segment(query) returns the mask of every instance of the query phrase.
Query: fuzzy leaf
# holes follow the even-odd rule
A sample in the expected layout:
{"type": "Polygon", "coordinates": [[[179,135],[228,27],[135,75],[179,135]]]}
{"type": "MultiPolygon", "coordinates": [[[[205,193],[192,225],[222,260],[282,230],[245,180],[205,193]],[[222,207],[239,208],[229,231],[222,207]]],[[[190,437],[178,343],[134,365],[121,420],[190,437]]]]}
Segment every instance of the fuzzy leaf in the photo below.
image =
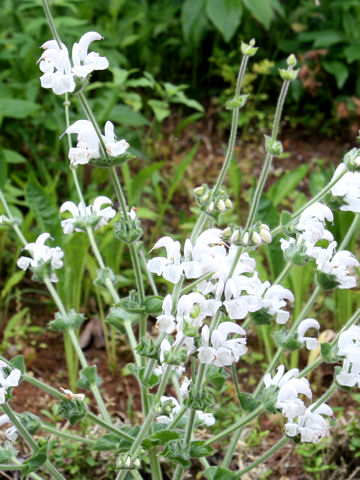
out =
{"type": "Polygon", "coordinates": [[[209,445],[205,445],[205,441],[192,441],[190,445],[190,457],[193,458],[197,458],[209,456],[214,454],[215,453],[215,449],[214,449],[209,445]]]}
{"type": "Polygon", "coordinates": [[[97,370],[96,366],[89,366],[87,367],[82,369],[79,374],[79,379],[77,383],[77,387],[83,389],[87,390],[91,390],[91,386],[94,385],[98,386],[102,384],[102,380],[97,374],[97,370]]]}
{"type": "Polygon", "coordinates": [[[232,38],[240,24],[243,10],[241,0],[208,0],[206,8],[207,15],[211,21],[220,32],[227,43],[232,38]]]}

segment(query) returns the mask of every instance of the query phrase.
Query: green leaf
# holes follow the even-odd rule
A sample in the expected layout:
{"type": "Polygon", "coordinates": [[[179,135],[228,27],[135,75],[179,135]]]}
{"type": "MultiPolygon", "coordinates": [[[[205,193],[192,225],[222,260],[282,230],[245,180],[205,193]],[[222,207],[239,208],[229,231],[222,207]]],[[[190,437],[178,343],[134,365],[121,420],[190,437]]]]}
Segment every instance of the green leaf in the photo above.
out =
{"type": "Polygon", "coordinates": [[[94,447],[95,450],[103,451],[107,451],[116,450],[120,441],[120,437],[114,434],[106,434],[98,439],[94,447]]]}
{"type": "Polygon", "coordinates": [[[271,200],[275,207],[279,205],[299,184],[306,175],[309,169],[309,165],[304,164],[293,170],[288,172],[281,177],[268,191],[267,195],[271,200]]]}
{"type": "Polygon", "coordinates": [[[185,0],[183,3],[181,13],[181,22],[184,35],[186,41],[192,41],[196,47],[202,38],[207,28],[208,23],[204,14],[206,6],[206,0],[185,0]]]}
{"type": "Polygon", "coordinates": [[[79,374],[79,379],[77,383],[77,387],[83,389],[87,390],[91,390],[91,386],[96,385],[96,386],[100,386],[102,382],[102,380],[97,374],[97,370],[96,366],[89,366],[82,369],[79,374]]]}
{"type": "Polygon", "coordinates": [[[243,0],[243,3],[245,6],[255,18],[257,20],[267,29],[269,29],[271,22],[273,18],[273,12],[271,8],[270,1],[268,0],[243,0]]]}
{"type": "Polygon", "coordinates": [[[46,462],[47,458],[47,444],[43,445],[40,449],[35,452],[33,456],[28,459],[24,462],[22,464],[23,469],[22,470],[22,475],[28,475],[28,474],[37,470],[46,462]]]}
{"type": "Polygon", "coordinates": [[[209,480],[235,480],[236,476],[236,473],[229,470],[229,469],[221,467],[208,467],[210,468],[206,469],[203,475],[209,480]]]}
{"type": "Polygon", "coordinates": [[[302,345],[298,340],[296,334],[294,335],[289,335],[289,331],[285,329],[280,329],[274,333],[274,339],[277,345],[287,350],[292,351],[299,349],[302,345]]]}
{"type": "Polygon", "coordinates": [[[340,90],[343,87],[349,75],[349,71],[347,66],[345,64],[338,61],[328,61],[324,60],[323,65],[326,71],[334,76],[336,80],[337,86],[340,90]]]}
{"type": "Polygon", "coordinates": [[[26,368],[25,364],[24,357],[23,355],[17,355],[11,359],[10,363],[13,368],[16,369],[20,370],[22,374],[25,374],[26,372],[26,368]]]}
{"type": "Polygon", "coordinates": [[[8,164],[15,164],[26,163],[27,161],[25,157],[13,150],[7,149],[2,149],[5,159],[8,164]]]}
{"type": "Polygon", "coordinates": [[[223,36],[227,43],[232,38],[241,22],[242,12],[242,7],[241,0],[208,0],[206,10],[208,16],[211,21],[223,36]]]}
{"type": "Polygon", "coordinates": [[[144,310],[146,314],[156,317],[162,313],[162,308],[163,298],[160,296],[147,296],[144,301],[144,310]]]}
{"type": "Polygon", "coordinates": [[[42,231],[52,233],[58,229],[59,221],[59,216],[58,207],[54,205],[52,198],[48,195],[36,179],[34,175],[31,175],[29,180],[25,187],[25,197],[42,231]]]}
{"type": "Polygon", "coordinates": [[[22,423],[24,427],[28,430],[30,434],[34,434],[41,426],[42,424],[41,419],[37,416],[31,413],[27,412],[26,412],[19,415],[21,423],[22,423]]]}
{"type": "Polygon", "coordinates": [[[4,448],[0,447],[0,464],[4,463],[4,464],[8,463],[12,463],[12,453],[8,450],[4,448]]]}
{"type": "Polygon", "coordinates": [[[207,377],[208,381],[214,386],[216,390],[220,390],[222,387],[224,383],[229,376],[225,370],[224,368],[214,367],[216,366],[210,365],[208,366],[207,377]]]}
{"type": "Polygon", "coordinates": [[[163,456],[171,460],[180,465],[184,468],[188,468],[192,465],[189,460],[189,456],[185,450],[184,450],[182,442],[178,440],[168,442],[165,448],[162,453],[163,456]]]}
{"type": "Polygon", "coordinates": [[[2,122],[3,118],[10,118],[23,119],[33,115],[39,109],[40,105],[31,101],[11,98],[2,98],[0,104],[0,125],[2,122]]]}
{"type": "Polygon", "coordinates": [[[139,201],[145,185],[149,179],[151,179],[152,175],[158,171],[164,166],[165,162],[164,161],[160,162],[155,162],[151,164],[151,165],[140,170],[140,172],[136,174],[133,178],[132,183],[132,188],[131,203],[136,205],[139,201]]]}
{"type": "Polygon", "coordinates": [[[124,328],[124,323],[129,322],[131,323],[136,322],[139,316],[138,314],[131,313],[124,309],[120,307],[112,307],[109,314],[106,318],[106,320],[109,324],[114,326],[117,329],[122,332],[124,328]]]}
{"type": "MultiPolygon", "coordinates": [[[[8,279],[5,284],[4,287],[1,292],[0,298],[3,299],[5,298],[7,294],[11,291],[13,287],[19,283],[23,278],[25,273],[25,271],[18,270],[20,271],[15,271],[8,279]]],[[[1,170],[0,172],[0,179],[1,177],[1,170]]]]}
{"type": "Polygon", "coordinates": [[[119,124],[128,126],[133,127],[140,127],[149,125],[151,123],[140,113],[135,111],[130,107],[126,105],[115,105],[111,110],[108,115],[108,119],[119,124]]]}
{"type": "Polygon", "coordinates": [[[77,399],[67,400],[65,399],[61,401],[59,410],[58,414],[64,417],[64,418],[69,420],[71,425],[73,425],[78,421],[85,416],[87,412],[87,408],[85,403],[83,400],[77,399]]]}
{"type": "Polygon", "coordinates": [[[154,112],[156,120],[159,122],[161,122],[170,115],[170,111],[169,104],[168,102],[161,100],[155,100],[153,99],[148,101],[148,104],[154,112]]]}
{"type": "Polygon", "coordinates": [[[7,163],[3,150],[1,150],[0,153],[0,188],[3,188],[6,182],[8,173],[7,163]]]}
{"type": "Polygon", "coordinates": [[[171,430],[166,429],[164,430],[158,431],[150,435],[142,444],[144,448],[149,448],[162,445],[166,445],[168,442],[176,440],[180,438],[180,434],[178,432],[171,430]]]}
{"type": "Polygon", "coordinates": [[[249,411],[250,412],[254,410],[259,406],[260,402],[256,399],[254,397],[251,393],[243,392],[238,394],[238,396],[241,406],[245,411],[249,411]]]}
{"type": "Polygon", "coordinates": [[[74,329],[78,328],[82,324],[85,319],[84,314],[77,313],[74,309],[71,309],[65,316],[58,312],[55,313],[55,319],[49,322],[49,329],[52,331],[62,332],[66,332],[70,329],[74,329]]]}
{"type": "Polygon", "coordinates": [[[335,355],[333,351],[333,346],[329,343],[321,343],[320,345],[321,351],[321,355],[324,359],[326,363],[333,363],[337,360],[335,355]]]}
{"type": "Polygon", "coordinates": [[[344,48],[343,52],[345,56],[348,63],[352,63],[352,62],[360,60],[360,45],[351,45],[345,48],[344,48]]]}
{"type": "Polygon", "coordinates": [[[192,441],[190,444],[190,457],[193,458],[197,458],[209,456],[214,454],[215,453],[215,449],[214,449],[209,445],[205,445],[206,441],[192,441]]]}

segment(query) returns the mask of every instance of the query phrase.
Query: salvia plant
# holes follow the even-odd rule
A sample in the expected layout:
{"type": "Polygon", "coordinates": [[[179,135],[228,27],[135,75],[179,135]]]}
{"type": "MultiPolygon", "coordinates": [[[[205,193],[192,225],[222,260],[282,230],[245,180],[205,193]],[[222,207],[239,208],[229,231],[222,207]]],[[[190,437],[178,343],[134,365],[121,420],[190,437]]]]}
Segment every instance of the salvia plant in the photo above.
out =
{"type": "Polygon", "coordinates": [[[126,333],[134,361],[127,367],[137,379],[141,394],[143,422],[139,425],[122,424],[110,416],[99,388],[101,381],[94,366],[88,364],[80,346],[77,333],[86,316],[72,309],[67,310],[56,288],[58,270],[66,268],[67,259],[60,247],[54,246],[50,233],[44,232],[31,244],[23,236],[19,221],[12,213],[1,190],[0,195],[6,214],[0,217],[1,227],[13,229],[23,244],[23,251],[17,262],[19,269],[31,271],[34,281],[44,283],[59,310],[49,325],[50,330],[63,333],[70,342],[80,364],[77,386],[89,393],[74,393],[66,388],[54,389],[27,372],[22,356],[0,362],[0,402],[3,414],[0,418],[7,440],[0,449],[0,469],[19,470],[23,476],[40,479],[41,471],[59,480],[65,477],[49,460],[56,441],[46,437],[46,433],[91,445],[96,450],[108,450],[116,455],[116,480],[131,478],[139,480],[150,470],[153,479],[171,478],[181,480],[190,468],[202,468],[204,477],[211,479],[237,479],[264,462],[287,442],[318,442],[329,433],[328,421],[334,414],[328,402],[337,389],[360,387],[360,327],[356,325],[360,312],[356,311],[329,343],[319,342],[318,335],[322,328],[319,320],[309,316],[320,294],[333,289],[350,289],[356,286],[357,259],[346,247],[359,225],[360,201],[360,150],[355,148],[347,153],[328,184],[296,212],[282,212],[280,225],[273,229],[258,220],[257,211],[273,158],[282,154],[282,144],[278,138],[281,116],[288,88],[297,75],[295,55],[289,55],[286,68],[279,71],[283,83],[277,105],[271,134],[265,137],[265,162],[252,197],[245,226],[233,224],[219,229],[219,218],[233,206],[223,183],[233,156],[240,109],[245,105],[247,97],[240,92],[248,61],[257,51],[254,40],[241,45],[242,58],[234,96],[225,106],[232,111],[231,133],[223,165],[214,187],[202,184],[193,191],[200,210],[194,228],[183,244],[169,236],[160,237],[152,247],[145,263],[141,223],[134,208],[128,205],[115,167],[131,159],[127,140],[116,138],[114,125],[108,120],[102,128],[97,122],[86,98],[86,89],[93,71],[106,69],[110,63],[93,50],[93,42],[103,40],[98,32],[87,32],[69,50],[57,32],[47,1],[42,1],[53,38],[41,46],[43,51],[38,61],[41,85],[62,98],[65,116],[64,138],[68,143],[69,171],[73,177],[79,204],[67,201],[60,206],[61,226],[65,236],[78,232],[88,236],[98,267],[96,288],[105,289],[111,299],[106,323],[126,333]],[[88,438],[50,426],[32,413],[16,413],[10,405],[13,391],[22,382],[27,382],[50,394],[60,403],[59,414],[73,425],[84,417],[100,426],[98,438],[88,438]],[[239,471],[229,469],[243,429],[264,412],[272,415],[280,411],[284,418],[283,436],[262,456],[239,471]],[[242,392],[235,367],[248,352],[247,331],[253,325],[272,325],[277,349],[262,378],[252,392],[242,392]],[[104,261],[93,233],[112,222],[115,238],[127,244],[137,287],[121,299],[117,287],[117,275],[104,261]],[[106,168],[114,186],[116,201],[101,195],[86,206],[79,179],[79,169],[86,164],[106,168]],[[218,418],[210,384],[218,387],[229,381],[234,382],[240,413],[225,430],[210,434],[218,418]],[[297,317],[291,315],[294,293],[282,285],[293,265],[304,265],[311,262],[315,285],[308,293],[308,299],[297,317]],[[279,238],[286,266],[274,282],[260,280],[254,253],[275,238],[279,238]],[[324,362],[335,364],[333,383],[321,397],[315,399],[307,376],[324,362]],[[334,220],[333,209],[355,212],[354,221],[339,246],[328,228],[334,220]],[[319,350],[304,370],[285,368],[286,352],[301,350],[319,350]],[[83,107],[83,117],[71,123],[71,94],[83,107]],[[227,448],[220,465],[211,466],[208,459],[221,445],[227,448]],[[155,277],[162,277],[169,291],[158,296],[155,277]],[[149,335],[149,317],[156,317],[157,337],[149,335]],[[24,456],[16,442],[20,436],[32,452],[24,456]],[[90,411],[86,396],[92,396],[98,407],[98,413],[90,411]],[[199,432],[209,428],[206,439],[199,432]]]}

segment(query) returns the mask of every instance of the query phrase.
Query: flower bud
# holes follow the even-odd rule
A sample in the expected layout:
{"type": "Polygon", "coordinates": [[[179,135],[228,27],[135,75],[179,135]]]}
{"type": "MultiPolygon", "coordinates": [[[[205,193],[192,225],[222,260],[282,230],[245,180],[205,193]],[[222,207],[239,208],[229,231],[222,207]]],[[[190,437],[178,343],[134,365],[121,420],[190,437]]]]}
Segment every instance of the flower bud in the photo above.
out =
{"type": "Polygon", "coordinates": [[[242,240],[242,242],[246,247],[249,243],[249,234],[248,232],[244,232],[246,233],[244,234],[242,240]]]}
{"type": "Polygon", "coordinates": [[[227,227],[227,228],[223,230],[223,237],[228,237],[233,234],[231,227],[227,227]]]}
{"type": "Polygon", "coordinates": [[[262,244],[262,240],[260,236],[257,232],[253,232],[252,236],[251,238],[254,243],[259,246],[260,245],[262,244]]]}
{"type": "Polygon", "coordinates": [[[297,62],[296,58],[294,54],[290,54],[288,58],[287,59],[287,63],[289,67],[293,67],[296,66],[297,62]]]}
{"type": "Polygon", "coordinates": [[[225,201],[225,205],[227,209],[232,209],[233,207],[233,205],[230,199],[228,197],[225,201]]]}
{"type": "Polygon", "coordinates": [[[234,243],[235,242],[239,239],[240,235],[239,230],[235,230],[231,236],[230,241],[230,243],[234,243]]]}
{"type": "Polygon", "coordinates": [[[279,73],[281,78],[286,81],[292,81],[296,79],[299,71],[298,69],[294,70],[286,69],[288,70],[283,69],[279,69],[279,73]]]}
{"type": "Polygon", "coordinates": [[[268,244],[270,244],[272,240],[272,238],[271,234],[268,229],[262,228],[261,227],[259,234],[261,238],[262,241],[268,244]]]}
{"type": "Polygon", "coordinates": [[[200,200],[203,204],[204,203],[208,200],[210,196],[209,193],[207,193],[201,197],[200,200]]]}
{"type": "Polygon", "coordinates": [[[137,468],[140,468],[141,464],[140,459],[138,458],[136,458],[133,463],[135,464],[133,465],[137,468]]]}
{"type": "Polygon", "coordinates": [[[208,212],[212,213],[214,211],[215,205],[213,201],[211,201],[208,207],[208,212]]]}
{"type": "Polygon", "coordinates": [[[199,196],[203,195],[205,191],[204,186],[200,186],[195,188],[194,189],[193,191],[195,195],[199,195],[199,196]]]}
{"type": "Polygon", "coordinates": [[[356,171],[360,171],[360,149],[354,148],[347,153],[345,155],[343,160],[348,170],[353,172],[356,171]]]}
{"type": "Polygon", "coordinates": [[[220,199],[219,199],[217,203],[217,208],[218,208],[220,212],[224,213],[226,210],[226,208],[224,200],[220,199]]]}
{"type": "Polygon", "coordinates": [[[130,468],[131,466],[131,458],[132,457],[128,456],[125,462],[125,466],[126,468],[130,468]]]}

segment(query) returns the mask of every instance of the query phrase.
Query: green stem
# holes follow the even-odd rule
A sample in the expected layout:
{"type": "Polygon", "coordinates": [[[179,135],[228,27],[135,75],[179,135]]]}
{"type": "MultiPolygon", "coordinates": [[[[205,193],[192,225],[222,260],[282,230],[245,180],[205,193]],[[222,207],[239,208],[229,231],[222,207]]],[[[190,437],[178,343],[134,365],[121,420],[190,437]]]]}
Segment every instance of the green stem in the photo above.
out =
{"type": "Polygon", "coordinates": [[[320,405],[324,403],[335,393],[338,388],[335,382],[334,382],[329,388],[316,402],[311,408],[311,411],[315,411],[320,405]]]}
{"type": "MultiPolygon", "coordinates": [[[[260,200],[268,174],[270,169],[273,156],[268,152],[266,156],[262,172],[259,180],[256,187],[253,199],[252,200],[249,214],[245,228],[245,232],[251,230],[252,225],[259,205],[260,200]]],[[[271,137],[271,141],[275,142],[277,137],[280,125],[280,119],[289,85],[291,81],[285,80],[282,85],[282,86],[276,109],[271,137]]]]}
{"type": "MultiPolygon", "coordinates": [[[[20,434],[31,449],[35,452],[39,449],[38,445],[33,439],[31,435],[18,419],[8,404],[4,403],[2,406],[4,413],[6,413],[13,424],[16,427],[20,434]]],[[[49,473],[57,480],[65,480],[62,474],[47,460],[44,464],[44,466],[49,473]]]]}
{"type": "Polygon", "coordinates": [[[59,48],[61,48],[61,40],[56,28],[53,16],[49,7],[47,0],[42,0],[43,7],[48,23],[54,39],[55,39],[58,44],[59,48]]]}
{"type": "Polygon", "coordinates": [[[210,445],[220,440],[239,428],[244,426],[255,418],[266,409],[262,404],[255,409],[247,415],[241,418],[231,426],[206,441],[204,445],[210,445]]]}
{"type": "MultiPolygon", "coordinates": [[[[10,210],[7,202],[3,193],[2,189],[0,187],[0,199],[3,204],[6,213],[9,218],[13,221],[15,220],[10,210]]],[[[21,242],[25,247],[28,243],[22,233],[18,226],[14,222],[13,227],[21,242]]]]}
{"type": "Polygon", "coordinates": [[[284,227],[288,225],[294,220],[300,216],[305,210],[313,204],[321,200],[331,189],[347,172],[347,169],[334,179],[316,195],[310,200],[302,207],[296,212],[292,214],[290,222],[284,225],[280,225],[274,229],[271,233],[272,237],[273,237],[282,232],[284,227]]]}
{"type": "MultiPolygon", "coordinates": [[[[32,479],[37,480],[43,480],[41,476],[40,476],[34,472],[31,472],[29,475],[32,479]]],[[[21,466],[22,464],[16,457],[12,457],[12,462],[17,465],[19,465],[21,466]]]]}
{"type": "Polygon", "coordinates": [[[187,411],[187,407],[185,406],[183,406],[178,412],[170,423],[169,422],[168,429],[170,430],[176,426],[178,422],[179,422],[186,412],[187,411]]]}
{"type": "MultiPolygon", "coordinates": [[[[186,429],[184,439],[184,449],[187,453],[189,451],[192,431],[195,420],[196,414],[196,410],[192,409],[191,408],[190,412],[186,429]]],[[[178,464],[176,468],[174,473],[173,480],[181,480],[183,476],[185,470],[183,466],[178,464]]]]}
{"type": "MultiPolygon", "coordinates": [[[[223,165],[216,183],[213,190],[212,195],[213,198],[215,198],[221,187],[230,165],[233,155],[235,146],[236,138],[238,127],[238,122],[240,106],[233,109],[231,127],[230,135],[226,154],[223,165]]],[[[235,99],[239,97],[249,57],[248,55],[243,55],[238,74],[236,86],[235,91],[235,99]]]]}
{"type": "Polygon", "coordinates": [[[343,250],[350,242],[353,235],[358,229],[360,222],[360,215],[358,212],[354,217],[353,221],[348,230],[346,234],[338,248],[338,251],[343,250]]]}
{"type": "Polygon", "coordinates": [[[230,464],[232,458],[237,445],[240,437],[243,430],[244,429],[240,428],[239,429],[235,431],[233,435],[230,443],[228,449],[227,447],[226,452],[222,465],[224,468],[228,468],[230,464]]]}
{"type": "Polygon", "coordinates": [[[90,439],[67,432],[62,431],[48,425],[42,424],[41,429],[42,430],[54,435],[64,438],[83,443],[93,446],[97,443],[96,442],[95,440],[90,439]]]}
{"type": "Polygon", "coordinates": [[[281,448],[289,440],[288,437],[284,436],[270,449],[264,454],[245,468],[241,470],[241,471],[237,473],[235,478],[239,478],[240,479],[243,475],[259,465],[263,463],[281,448]]]}

